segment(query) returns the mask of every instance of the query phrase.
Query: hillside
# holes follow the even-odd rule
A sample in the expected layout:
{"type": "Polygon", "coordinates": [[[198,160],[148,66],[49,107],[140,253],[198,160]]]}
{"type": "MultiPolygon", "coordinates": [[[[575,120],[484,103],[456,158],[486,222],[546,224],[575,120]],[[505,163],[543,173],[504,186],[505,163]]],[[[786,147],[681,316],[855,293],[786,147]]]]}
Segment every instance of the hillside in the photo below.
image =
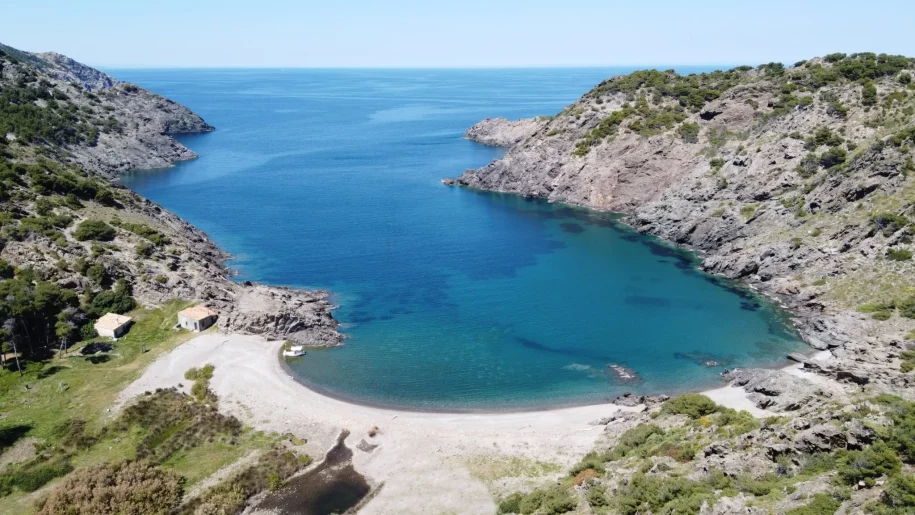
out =
{"type": "MultiPolygon", "coordinates": [[[[17,270],[28,270],[40,284],[59,290],[69,316],[58,320],[54,311],[35,318],[45,344],[52,347],[75,337],[93,312],[92,301],[111,298],[114,286],[130,292],[139,304],[157,306],[173,298],[205,302],[219,311],[223,328],[291,339],[309,344],[334,345],[340,341],[324,293],[233,283],[223,262],[228,256],[197,229],[169,212],[111,181],[121,170],[168,165],[195,156],[169,134],[214,130],[187,108],[136,86],[118,80],[58,54],[30,54],[2,46],[0,53],[0,166],[3,206],[0,258],[17,270]],[[56,334],[53,325],[61,321],[73,327],[72,335],[56,334]],[[50,316],[52,324],[39,321],[50,316]]],[[[25,331],[14,328],[6,332],[13,344],[25,331]]]]}
{"type": "Polygon", "coordinates": [[[915,400],[915,274],[912,218],[915,212],[915,59],[863,53],[827,55],[786,67],[778,63],[686,76],[670,71],[645,70],[605,80],[554,117],[517,121],[487,119],[471,128],[465,136],[486,144],[509,144],[505,156],[444,184],[504,192],[621,213],[634,228],[700,252],[705,270],[745,282],[787,306],[807,343],[823,353],[815,358],[794,356],[808,373],[801,378],[780,371],[734,370],[724,378],[747,391],[756,407],[785,417],[734,433],[731,415],[716,419],[714,406],[679,420],[659,415],[674,413],[665,402],[641,417],[608,417],[607,439],[573,471],[576,498],[568,499],[563,486],[506,498],[502,512],[562,513],[563,502],[598,513],[816,513],[910,513],[913,505],[899,502],[900,490],[871,489],[875,477],[911,493],[911,455],[900,454],[903,475],[886,469],[874,473],[870,457],[853,466],[871,470],[873,479],[857,481],[846,467],[863,453],[888,452],[894,443],[877,451],[862,444],[860,428],[869,434],[864,440],[884,445],[912,407],[896,396],[915,400]],[[816,457],[830,460],[817,472],[811,471],[816,457]],[[754,492],[753,481],[770,482],[754,492]]]}

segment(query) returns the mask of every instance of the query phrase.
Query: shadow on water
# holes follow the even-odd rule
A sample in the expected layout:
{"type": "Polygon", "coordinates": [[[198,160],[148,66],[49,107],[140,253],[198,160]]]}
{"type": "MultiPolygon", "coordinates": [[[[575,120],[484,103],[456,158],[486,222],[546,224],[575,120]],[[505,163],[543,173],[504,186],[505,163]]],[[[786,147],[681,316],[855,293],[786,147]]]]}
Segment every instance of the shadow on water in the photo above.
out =
{"type": "Polygon", "coordinates": [[[523,346],[523,347],[544,352],[559,354],[589,359],[604,362],[611,362],[615,360],[611,357],[593,353],[577,349],[572,349],[554,348],[526,338],[518,337],[514,339],[523,346]]]}
{"type": "Polygon", "coordinates": [[[356,471],[352,464],[353,452],[343,443],[349,432],[344,430],[339,437],[336,445],[327,453],[323,462],[313,469],[289,480],[285,486],[276,492],[271,493],[256,506],[256,511],[268,511],[279,514],[326,515],[333,513],[343,513],[356,506],[369,492],[371,488],[363,476],[356,471]]]}

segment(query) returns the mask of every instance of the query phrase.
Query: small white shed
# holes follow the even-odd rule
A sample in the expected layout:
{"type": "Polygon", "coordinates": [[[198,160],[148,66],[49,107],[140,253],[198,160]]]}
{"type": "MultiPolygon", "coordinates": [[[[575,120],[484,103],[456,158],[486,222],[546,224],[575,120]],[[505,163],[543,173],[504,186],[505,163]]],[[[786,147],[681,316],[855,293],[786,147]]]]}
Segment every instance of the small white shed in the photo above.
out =
{"type": "Polygon", "coordinates": [[[94,327],[97,333],[101,336],[114,339],[119,338],[127,332],[132,321],[131,317],[109,312],[102,316],[94,323],[94,327]]]}
{"type": "Polygon", "coordinates": [[[218,316],[216,312],[202,305],[198,305],[183,310],[178,313],[178,325],[185,329],[197,332],[202,331],[214,324],[218,316]]]}

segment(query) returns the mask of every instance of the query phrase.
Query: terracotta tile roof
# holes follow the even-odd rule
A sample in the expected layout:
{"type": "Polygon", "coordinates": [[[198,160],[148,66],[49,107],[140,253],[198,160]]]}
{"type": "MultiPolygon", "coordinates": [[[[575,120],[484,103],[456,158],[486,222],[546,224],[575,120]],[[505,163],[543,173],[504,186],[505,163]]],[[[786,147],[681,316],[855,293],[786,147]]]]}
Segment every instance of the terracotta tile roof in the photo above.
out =
{"type": "Polygon", "coordinates": [[[212,316],[217,316],[216,312],[202,305],[197,305],[192,307],[184,309],[177,314],[180,316],[184,316],[193,320],[199,321],[212,316]]]}
{"type": "Polygon", "coordinates": [[[108,313],[100,317],[94,324],[95,329],[105,329],[114,330],[131,321],[131,317],[126,316],[113,313],[108,313]]]}

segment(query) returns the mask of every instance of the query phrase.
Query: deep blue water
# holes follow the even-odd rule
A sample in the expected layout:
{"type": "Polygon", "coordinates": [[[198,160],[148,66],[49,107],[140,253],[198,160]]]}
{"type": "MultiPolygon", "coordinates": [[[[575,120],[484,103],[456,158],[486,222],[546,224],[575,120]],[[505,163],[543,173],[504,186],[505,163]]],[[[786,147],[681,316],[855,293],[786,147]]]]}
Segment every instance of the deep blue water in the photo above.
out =
{"type": "Polygon", "coordinates": [[[343,348],[312,352],[289,363],[300,379],[330,393],[355,400],[401,407],[454,410],[530,408],[599,402],[623,392],[672,392],[714,385],[724,367],[781,364],[786,353],[802,346],[777,309],[737,287],[698,272],[692,258],[618,224],[613,216],[508,196],[444,187],[439,180],[488,163],[502,152],[461,139],[464,129],[486,116],[523,117],[556,113],[602,79],[629,69],[540,70],[124,70],[113,73],[189,106],[217,128],[217,132],[180,138],[202,158],[165,170],[135,172],[124,177],[125,184],[203,228],[236,258],[231,264],[247,279],[273,284],[331,289],[340,308],[335,312],[349,338],[343,348]],[[615,362],[638,372],[638,382],[621,382],[607,366],[615,362]]]}

